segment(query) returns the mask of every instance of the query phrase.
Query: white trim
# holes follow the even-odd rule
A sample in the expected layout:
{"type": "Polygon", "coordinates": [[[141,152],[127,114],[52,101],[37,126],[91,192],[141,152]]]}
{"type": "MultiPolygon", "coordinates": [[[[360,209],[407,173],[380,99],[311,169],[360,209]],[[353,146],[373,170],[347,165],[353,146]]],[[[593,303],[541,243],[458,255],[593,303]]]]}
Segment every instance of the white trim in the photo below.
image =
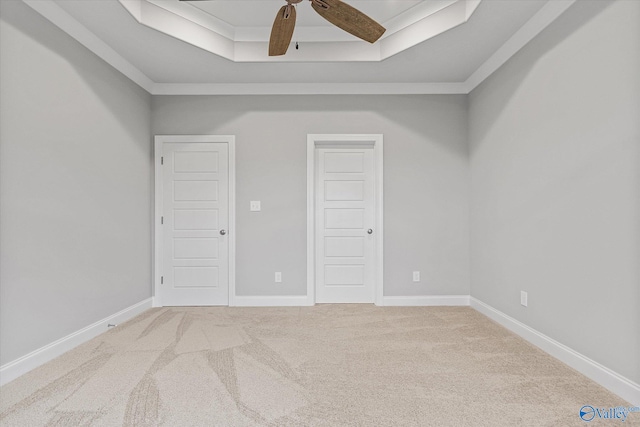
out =
{"type": "Polygon", "coordinates": [[[229,231],[228,235],[229,251],[229,272],[228,277],[229,284],[228,303],[229,307],[235,305],[236,291],[236,166],[235,143],[235,136],[230,136],[228,144],[228,157],[229,167],[228,174],[229,196],[229,202],[228,206],[229,214],[229,231]]]}
{"type": "Polygon", "coordinates": [[[276,307],[299,306],[308,306],[315,305],[304,295],[300,296],[235,296],[234,301],[234,306],[239,307],[276,307]]]}
{"type": "MultiPolygon", "coordinates": [[[[470,302],[470,295],[438,295],[436,296],[385,296],[381,298],[382,303],[376,305],[384,306],[469,306],[470,302]]],[[[241,307],[274,307],[297,306],[313,306],[314,304],[306,295],[300,296],[236,296],[234,306],[241,307]]]]}
{"type": "Polygon", "coordinates": [[[154,95],[362,95],[443,94],[467,94],[469,91],[466,83],[240,83],[218,84],[214,83],[194,84],[168,83],[154,83],[152,93],[154,95]]]}
{"type": "Polygon", "coordinates": [[[383,134],[307,134],[307,293],[308,305],[313,305],[315,301],[315,155],[317,146],[329,144],[346,145],[360,144],[364,143],[373,145],[375,168],[375,191],[376,243],[375,260],[376,266],[375,305],[383,305],[384,285],[384,254],[383,187],[383,134]]]}
{"type": "MultiPolygon", "coordinates": [[[[241,83],[224,84],[214,83],[193,84],[171,83],[157,83],[153,81],[139,69],[128,61],[70,15],[53,1],[23,0],[29,6],[116,69],[153,95],[315,95],[319,94],[336,95],[357,95],[448,94],[468,94],[505,63],[517,52],[548,26],[577,0],[556,0],[548,2],[524,25],[476,70],[466,81],[449,83],[439,82],[428,83],[424,82],[402,83],[397,82],[377,83],[241,83]]],[[[127,9],[136,16],[132,10],[132,6],[127,9]]]]}
{"type": "Polygon", "coordinates": [[[514,55],[569,8],[576,0],[555,0],[548,2],[526,23],[495,52],[466,80],[465,84],[467,93],[469,93],[503,65],[514,55]]]}
{"type": "Polygon", "coordinates": [[[508,329],[544,351],[559,360],[636,406],[640,406],[640,385],[583,355],[563,344],[551,338],[471,296],[471,307],[508,329]]]}
{"type": "Polygon", "coordinates": [[[128,61],[112,48],[92,32],[70,15],[53,1],[29,0],[22,1],[44,17],[88,49],[145,90],[151,94],[154,82],[140,70],[128,61]]]}
{"type": "Polygon", "coordinates": [[[154,140],[154,200],[154,219],[153,284],[154,293],[153,302],[153,307],[163,307],[160,280],[162,275],[161,262],[156,261],[162,259],[162,233],[161,220],[163,209],[163,198],[161,159],[163,155],[162,145],[166,142],[201,143],[214,142],[228,144],[228,155],[229,211],[228,237],[229,245],[229,262],[228,266],[229,280],[228,305],[234,305],[236,286],[235,282],[236,270],[236,223],[235,219],[236,191],[235,135],[155,135],[154,140]]]}
{"type": "Polygon", "coordinates": [[[154,183],[152,184],[154,188],[154,214],[152,223],[154,228],[153,235],[153,257],[152,264],[153,272],[152,277],[153,307],[162,307],[160,284],[160,278],[162,274],[160,263],[155,260],[162,260],[162,238],[161,223],[160,219],[163,211],[163,192],[162,165],[161,160],[163,151],[161,142],[154,138],[154,183]]]}
{"type": "Polygon", "coordinates": [[[379,139],[375,141],[374,149],[375,175],[375,200],[376,204],[375,208],[376,222],[376,249],[375,258],[376,266],[375,303],[379,306],[383,304],[384,288],[384,223],[383,219],[384,211],[384,171],[383,162],[384,156],[383,135],[379,135],[379,139]]]}
{"type": "Polygon", "coordinates": [[[149,298],[142,301],[62,338],[57,340],[30,353],[4,365],[0,366],[0,386],[6,384],[24,374],[50,361],[68,351],[92,339],[108,330],[108,324],[120,324],[134,317],[151,308],[153,299],[149,298]]]}
{"type": "Polygon", "coordinates": [[[307,228],[307,293],[306,298],[309,305],[315,304],[315,213],[315,203],[314,199],[315,187],[315,143],[309,134],[307,137],[307,228]]]}
{"type": "Polygon", "coordinates": [[[383,296],[381,305],[386,306],[469,306],[470,302],[470,295],[433,295],[431,296],[383,296]]]}
{"type": "Polygon", "coordinates": [[[308,43],[305,49],[290,51],[288,55],[271,57],[267,56],[270,27],[266,26],[246,27],[230,25],[217,18],[183,2],[161,0],[118,0],[137,22],[143,25],[234,62],[328,62],[381,61],[466,22],[481,0],[435,0],[415,6],[382,23],[387,30],[378,42],[369,44],[343,32],[337,32],[330,28],[301,26],[296,28],[296,41],[308,43]]]}

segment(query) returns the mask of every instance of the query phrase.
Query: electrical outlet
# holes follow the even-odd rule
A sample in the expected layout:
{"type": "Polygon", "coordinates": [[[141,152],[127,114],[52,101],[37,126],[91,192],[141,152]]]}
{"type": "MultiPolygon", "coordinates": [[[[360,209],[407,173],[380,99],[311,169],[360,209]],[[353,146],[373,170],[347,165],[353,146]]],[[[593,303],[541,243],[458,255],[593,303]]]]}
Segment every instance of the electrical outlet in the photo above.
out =
{"type": "Polygon", "coordinates": [[[282,281],[282,273],[280,272],[275,272],[275,282],[277,283],[281,283],[282,281]]]}
{"type": "Polygon", "coordinates": [[[413,271],[413,282],[420,282],[420,271],[413,271]]]}
{"type": "Polygon", "coordinates": [[[523,291],[521,291],[521,305],[527,307],[528,303],[528,296],[527,292],[523,291]]]}
{"type": "Polygon", "coordinates": [[[261,211],[261,202],[259,201],[250,201],[250,211],[261,211]]]}

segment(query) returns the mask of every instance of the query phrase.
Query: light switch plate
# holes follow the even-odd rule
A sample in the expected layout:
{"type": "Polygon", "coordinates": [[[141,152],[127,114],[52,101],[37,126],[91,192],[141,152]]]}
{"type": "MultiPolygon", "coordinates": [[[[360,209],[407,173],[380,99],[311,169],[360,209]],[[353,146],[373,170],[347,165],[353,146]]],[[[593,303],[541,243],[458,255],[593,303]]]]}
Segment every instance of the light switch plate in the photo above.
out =
{"type": "Polygon", "coordinates": [[[420,271],[413,271],[413,282],[420,282],[420,271]]]}
{"type": "Polygon", "coordinates": [[[523,291],[521,291],[521,305],[527,307],[528,303],[528,296],[527,292],[523,291]]]}
{"type": "Polygon", "coordinates": [[[261,211],[261,202],[259,201],[250,201],[250,211],[261,211]]]}

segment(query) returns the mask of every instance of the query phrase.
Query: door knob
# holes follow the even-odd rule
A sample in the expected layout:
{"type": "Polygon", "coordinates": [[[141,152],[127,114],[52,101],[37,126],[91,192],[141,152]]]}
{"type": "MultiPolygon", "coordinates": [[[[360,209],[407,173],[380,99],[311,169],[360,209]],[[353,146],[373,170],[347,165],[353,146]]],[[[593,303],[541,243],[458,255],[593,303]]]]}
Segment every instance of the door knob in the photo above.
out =
{"type": "Polygon", "coordinates": [[[373,230],[372,229],[368,229],[367,232],[369,234],[373,234],[373,230]]]}
{"type": "Polygon", "coordinates": [[[221,229],[220,232],[221,235],[226,235],[226,231],[223,229],[221,229]]]}

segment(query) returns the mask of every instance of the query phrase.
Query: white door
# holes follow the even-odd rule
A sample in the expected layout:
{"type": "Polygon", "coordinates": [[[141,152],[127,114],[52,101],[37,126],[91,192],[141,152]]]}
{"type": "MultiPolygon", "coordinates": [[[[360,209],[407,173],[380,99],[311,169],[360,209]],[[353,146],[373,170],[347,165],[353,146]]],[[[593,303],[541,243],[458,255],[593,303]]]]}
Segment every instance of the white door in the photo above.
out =
{"type": "Polygon", "coordinates": [[[162,146],[162,248],[161,285],[162,306],[181,306],[228,305],[229,297],[229,241],[227,232],[229,223],[229,182],[228,143],[180,143],[164,142],[162,146]]]}
{"type": "Polygon", "coordinates": [[[373,303],[375,299],[375,242],[376,236],[375,223],[375,175],[373,146],[364,148],[317,148],[316,157],[316,238],[316,303],[373,303]]]}

